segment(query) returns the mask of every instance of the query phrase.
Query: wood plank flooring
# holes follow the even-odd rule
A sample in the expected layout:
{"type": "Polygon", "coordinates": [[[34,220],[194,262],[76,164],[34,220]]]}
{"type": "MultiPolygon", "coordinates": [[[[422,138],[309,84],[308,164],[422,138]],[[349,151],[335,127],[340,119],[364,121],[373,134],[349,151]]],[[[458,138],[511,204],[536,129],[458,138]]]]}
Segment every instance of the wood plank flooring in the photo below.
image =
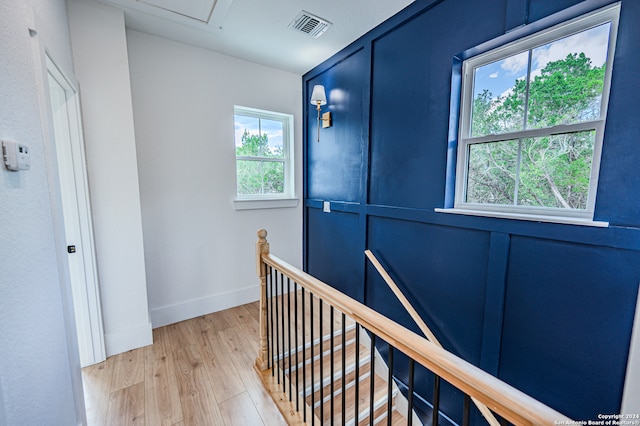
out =
{"type": "Polygon", "coordinates": [[[285,421],[267,392],[253,367],[259,343],[259,306],[256,302],[152,330],[154,344],[114,356],[99,364],[84,368],[82,372],[88,421],[88,426],[136,425],[163,426],[218,425],[286,425],[285,421]]]}
{"type": "MultiPolygon", "coordinates": [[[[397,402],[402,396],[394,386],[392,392],[388,394],[387,370],[371,370],[370,343],[368,335],[357,327],[354,321],[309,293],[304,293],[294,287],[291,292],[286,292],[268,299],[267,308],[268,345],[271,358],[268,365],[275,367],[262,373],[263,381],[272,394],[281,411],[290,424],[303,424],[302,414],[295,413],[299,400],[306,401],[308,419],[315,414],[316,424],[356,425],[369,425],[371,416],[375,425],[387,424],[388,411],[392,412],[392,424],[397,425],[407,424],[406,413],[399,412],[397,402]],[[342,396],[345,397],[344,423],[342,419],[342,396]],[[356,379],[355,368],[358,363],[359,375],[356,379]],[[356,335],[360,340],[356,351],[356,335]],[[373,395],[369,392],[372,386],[374,390],[373,395]]],[[[273,280],[281,285],[279,291],[290,290],[289,285],[284,289],[283,278],[273,280]]],[[[380,367],[381,362],[374,362],[380,367]]]]}

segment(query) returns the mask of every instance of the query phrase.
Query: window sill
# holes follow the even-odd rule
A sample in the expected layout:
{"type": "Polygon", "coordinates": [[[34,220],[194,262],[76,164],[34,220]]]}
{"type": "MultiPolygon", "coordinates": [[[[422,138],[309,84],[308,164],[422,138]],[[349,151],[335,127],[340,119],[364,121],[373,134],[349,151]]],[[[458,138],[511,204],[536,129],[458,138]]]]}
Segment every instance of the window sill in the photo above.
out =
{"type": "Polygon", "coordinates": [[[299,198],[273,198],[257,199],[237,199],[233,200],[234,210],[251,210],[260,209],[283,208],[290,208],[297,207],[299,202],[299,198]]]}
{"type": "Polygon", "coordinates": [[[440,213],[456,214],[465,215],[486,217],[512,219],[529,221],[553,223],[587,226],[596,227],[609,227],[609,222],[598,221],[594,221],[590,219],[583,218],[556,216],[549,216],[526,214],[522,214],[510,212],[502,212],[488,211],[472,210],[452,208],[435,208],[434,211],[440,213]]]}

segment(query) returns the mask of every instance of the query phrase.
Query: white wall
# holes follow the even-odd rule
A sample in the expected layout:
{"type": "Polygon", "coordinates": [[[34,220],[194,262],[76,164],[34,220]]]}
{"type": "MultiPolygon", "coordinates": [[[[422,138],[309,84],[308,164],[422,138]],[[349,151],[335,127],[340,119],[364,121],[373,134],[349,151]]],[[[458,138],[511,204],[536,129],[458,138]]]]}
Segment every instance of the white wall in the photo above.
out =
{"type": "Polygon", "coordinates": [[[262,227],[268,229],[272,252],[296,265],[301,265],[302,239],[302,219],[301,202],[294,208],[235,211],[232,203],[235,193],[235,165],[233,104],[293,114],[295,118],[296,194],[301,196],[301,76],[137,32],[127,31],[142,208],[149,304],[153,327],[160,326],[259,299],[254,254],[257,230],[262,227]]]}
{"type": "Polygon", "coordinates": [[[68,11],[76,73],[80,86],[91,199],[107,356],[150,344],[152,340],[147,301],[144,253],[131,95],[123,11],[98,3],[68,1],[68,11]]]}
{"type": "Polygon", "coordinates": [[[0,423],[10,425],[25,424],[45,424],[68,425],[80,424],[85,419],[80,374],[80,367],[70,302],[70,290],[63,243],[57,240],[55,230],[61,227],[60,217],[53,214],[59,205],[56,187],[49,184],[57,181],[51,170],[55,153],[47,136],[47,112],[41,109],[44,98],[44,69],[41,61],[45,48],[59,65],[69,74],[73,73],[72,60],[64,0],[0,0],[0,139],[14,139],[29,146],[32,158],[30,171],[12,172],[0,165],[0,319],[0,423]],[[29,28],[35,30],[30,36],[29,28]]]}

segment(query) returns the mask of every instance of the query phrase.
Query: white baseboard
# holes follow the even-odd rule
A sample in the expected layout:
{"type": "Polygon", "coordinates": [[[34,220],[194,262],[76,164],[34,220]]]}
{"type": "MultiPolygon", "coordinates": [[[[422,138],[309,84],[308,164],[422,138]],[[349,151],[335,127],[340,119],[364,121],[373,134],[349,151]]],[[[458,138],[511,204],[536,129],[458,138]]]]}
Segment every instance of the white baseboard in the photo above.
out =
{"type": "Polygon", "coordinates": [[[156,328],[215,312],[252,302],[259,300],[259,285],[253,286],[208,296],[162,307],[150,309],[150,315],[152,327],[156,328]]]}
{"type": "Polygon", "coordinates": [[[151,322],[143,325],[132,327],[112,333],[105,333],[105,345],[107,357],[152,344],[153,342],[151,322]]]}

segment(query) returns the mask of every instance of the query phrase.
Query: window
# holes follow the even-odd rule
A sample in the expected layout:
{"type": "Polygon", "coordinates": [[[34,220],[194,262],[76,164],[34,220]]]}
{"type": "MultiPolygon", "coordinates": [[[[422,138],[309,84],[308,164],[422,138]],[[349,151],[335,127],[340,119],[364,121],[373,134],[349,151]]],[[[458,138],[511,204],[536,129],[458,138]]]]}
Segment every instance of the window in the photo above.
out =
{"type": "Polygon", "coordinates": [[[293,198],[293,157],[292,153],[293,115],[284,114],[236,106],[234,110],[237,187],[237,200],[252,200],[286,198],[293,198]]]}
{"type": "Polygon", "coordinates": [[[619,7],[615,5],[572,20],[466,60],[462,63],[462,87],[456,174],[455,208],[470,211],[522,215],[583,218],[592,221],[595,203],[600,153],[603,137],[619,7]]]}

